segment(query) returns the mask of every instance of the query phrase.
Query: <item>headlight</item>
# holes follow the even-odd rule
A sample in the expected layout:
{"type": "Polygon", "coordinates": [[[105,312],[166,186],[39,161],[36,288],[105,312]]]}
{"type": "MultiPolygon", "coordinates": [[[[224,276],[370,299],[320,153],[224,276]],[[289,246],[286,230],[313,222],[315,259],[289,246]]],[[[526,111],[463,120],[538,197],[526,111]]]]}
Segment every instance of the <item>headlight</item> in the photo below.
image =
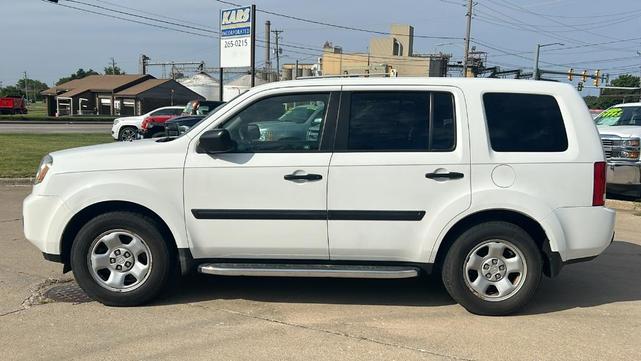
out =
{"type": "Polygon", "coordinates": [[[53,159],[49,154],[42,158],[35,177],[34,184],[38,184],[43,181],[53,163],[53,159]]]}
{"type": "Polygon", "coordinates": [[[627,159],[632,159],[636,160],[639,159],[640,152],[638,151],[621,151],[620,154],[620,158],[627,159]]]}
{"type": "Polygon", "coordinates": [[[624,140],[622,145],[625,147],[639,147],[641,142],[639,138],[635,139],[624,140]]]}
{"type": "Polygon", "coordinates": [[[116,120],[115,118],[113,125],[117,125],[120,121],[120,120],[118,117],[116,120]]]}

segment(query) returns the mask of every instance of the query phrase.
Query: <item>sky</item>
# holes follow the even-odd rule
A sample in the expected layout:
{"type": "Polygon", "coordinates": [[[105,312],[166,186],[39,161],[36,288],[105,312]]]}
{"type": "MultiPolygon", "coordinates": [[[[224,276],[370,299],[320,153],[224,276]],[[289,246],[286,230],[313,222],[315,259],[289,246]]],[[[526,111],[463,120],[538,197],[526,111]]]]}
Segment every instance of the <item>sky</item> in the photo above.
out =
{"type": "MultiPolygon", "coordinates": [[[[15,84],[25,70],[30,78],[41,80],[50,85],[79,68],[101,71],[114,58],[118,66],[128,73],[137,73],[139,54],[145,54],[155,61],[205,61],[208,67],[218,66],[218,39],[211,33],[201,36],[152,27],[84,12],[39,0],[1,0],[0,29],[5,44],[0,49],[0,80],[3,86],[15,84]]],[[[488,66],[497,65],[504,69],[522,68],[532,71],[535,44],[564,43],[542,47],[540,60],[542,69],[566,71],[571,67],[579,72],[585,69],[592,73],[598,68],[613,75],[629,72],[637,75],[641,70],[641,57],[636,52],[641,49],[641,3],[637,0],[612,0],[607,2],[592,0],[539,0],[476,0],[472,25],[472,44],[478,50],[487,52],[488,66]]],[[[414,25],[416,36],[414,47],[416,53],[446,52],[458,60],[462,58],[465,28],[466,0],[396,0],[392,2],[367,0],[319,0],[315,1],[255,0],[256,8],[276,13],[351,27],[386,32],[392,22],[414,25]]],[[[264,21],[270,19],[273,29],[282,30],[283,54],[282,62],[313,62],[325,41],[342,46],[345,52],[365,52],[369,41],[374,34],[308,23],[259,12],[257,18],[258,37],[264,39],[264,21]],[[318,50],[295,48],[291,45],[318,50]]],[[[144,0],[129,1],[119,0],[58,0],[61,5],[80,7],[102,13],[108,11],[87,4],[133,13],[195,27],[218,30],[219,10],[231,7],[216,0],[184,0],[178,1],[144,0]]],[[[263,64],[264,50],[257,49],[257,64],[263,64]]],[[[162,76],[162,69],[156,68],[151,72],[158,77],[162,76]]],[[[549,76],[563,81],[565,76],[549,76]]],[[[116,17],[126,15],[112,12],[116,17]]],[[[250,4],[236,0],[235,3],[250,4]]]]}

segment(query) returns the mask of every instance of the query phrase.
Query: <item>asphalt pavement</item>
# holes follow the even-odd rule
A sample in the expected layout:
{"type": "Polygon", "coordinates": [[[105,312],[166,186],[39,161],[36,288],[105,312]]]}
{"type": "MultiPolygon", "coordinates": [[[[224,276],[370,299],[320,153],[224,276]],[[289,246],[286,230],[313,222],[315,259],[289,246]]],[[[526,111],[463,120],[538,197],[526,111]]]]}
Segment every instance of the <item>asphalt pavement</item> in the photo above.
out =
{"type": "Polygon", "coordinates": [[[43,133],[47,134],[56,133],[111,133],[112,123],[110,122],[70,122],[62,121],[58,123],[48,122],[24,121],[26,122],[6,121],[0,121],[0,134],[5,133],[43,133]]]}
{"type": "Polygon", "coordinates": [[[55,301],[47,297],[54,288],[78,289],[70,274],[62,275],[60,265],[44,261],[39,251],[24,239],[21,227],[21,201],[29,191],[29,187],[0,186],[0,296],[0,348],[3,360],[73,359],[130,360],[311,360],[637,360],[641,358],[641,218],[631,206],[617,212],[617,239],[606,252],[594,261],[565,267],[557,279],[544,279],[533,302],[520,314],[508,317],[481,317],[470,314],[453,302],[437,279],[379,280],[249,278],[230,278],[196,275],[184,278],[160,300],[145,307],[115,308],[76,298],[69,302],[55,301]]]}

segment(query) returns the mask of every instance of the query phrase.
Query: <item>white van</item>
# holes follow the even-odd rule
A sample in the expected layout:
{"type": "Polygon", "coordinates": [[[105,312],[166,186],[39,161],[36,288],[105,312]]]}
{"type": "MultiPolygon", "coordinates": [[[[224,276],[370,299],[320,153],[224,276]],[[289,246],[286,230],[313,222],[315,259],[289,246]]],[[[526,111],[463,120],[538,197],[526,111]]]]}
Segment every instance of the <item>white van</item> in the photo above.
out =
{"type": "Polygon", "coordinates": [[[24,201],[25,236],[43,252],[46,259],[63,263],[65,271],[72,270],[79,285],[93,298],[105,304],[121,306],[138,305],[152,300],[174,275],[194,271],[221,276],[251,276],[405,278],[434,273],[440,274],[450,295],[466,309],[477,314],[500,315],[515,312],[531,299],[543,274],[555,277],[564,264],[591,259],[603,252],[613,240],[615,212],[604,206],[606,164],[598,133],[584,102],[570,85],[539,81],[445,78],[326,78],[273,83],[259,86],[229,102],[180,137],[93,146],[50,153],[41,162],[32,194],[24,201]],[[282,116],[301,104],[323,110],[310,121],[305,117],[282,116]],[[303,122],[308,130],[297,131],[303,122]]]}

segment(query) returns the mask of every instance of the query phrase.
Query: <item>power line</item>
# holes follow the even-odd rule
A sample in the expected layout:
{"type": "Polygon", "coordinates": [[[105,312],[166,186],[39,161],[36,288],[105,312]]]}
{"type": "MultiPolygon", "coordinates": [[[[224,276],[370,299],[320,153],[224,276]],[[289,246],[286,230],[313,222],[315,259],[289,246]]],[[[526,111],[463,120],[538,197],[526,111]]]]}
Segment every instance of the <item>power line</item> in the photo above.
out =
{"type": "MultiPolygon", "coordinates": [[[[406,34],[400,34],[369,29],[359,28],[343,25],[335,24],[289,15],[258,8],[257,11],[264,13],[289,19],[309,23],[342,29],[345,30],[355,31],[369,33],[381,35],[406,36],[406,34]]],[[[459,37],[443,36],[414,35],[415,38],[435,39],[446,40],[463,40],[459,37]]],[[[221,3],[234,6],[242,6],[239,4],[222,0],[215,0],[221,3]]]]}
{"type": "Polygon", "coordinates": [[[51,4],[84,12],[102,16],[121,20],[139,24],[144,25],[150,26],[162,29],[174,31],[202,37],[207,37],[211,38],[211,36],[205,34],[179,29],[157,24],[150,23],[133,19],[123,17],[115,15],[103,13],[75,6],[58,3],[53,3],[49,1],[45,0],[40,0],[46,3],[51,4]]]}
{"type": "Polygon", "coordinates": [[[122,8],[133,11],[136,11],[145,14],[155,16],[166,19],[177,21],[205,28],[208,28],[208,25],[205,25],[198,23],[177,18],[164,15],[135,8],[134,8],[104,0],[96,1],[98,0],[93,0],[93,2],[97,2],[106,4],[122,8]]]}
{"type": "Polygon", "coordinates": [[[199,31],[206,32],[214,34],[218,34],[220,32],[210,29],[202,28],[169,21],[150,17],[138,14],[134,14],[127,12],[109,8],[99,5],[92,4],[80,1],[74,0],[65,0],[68,2],[76,3],[95,8],[129,16],[133,16],[147,20],[164,23],[171,25],[199,31]]]}

